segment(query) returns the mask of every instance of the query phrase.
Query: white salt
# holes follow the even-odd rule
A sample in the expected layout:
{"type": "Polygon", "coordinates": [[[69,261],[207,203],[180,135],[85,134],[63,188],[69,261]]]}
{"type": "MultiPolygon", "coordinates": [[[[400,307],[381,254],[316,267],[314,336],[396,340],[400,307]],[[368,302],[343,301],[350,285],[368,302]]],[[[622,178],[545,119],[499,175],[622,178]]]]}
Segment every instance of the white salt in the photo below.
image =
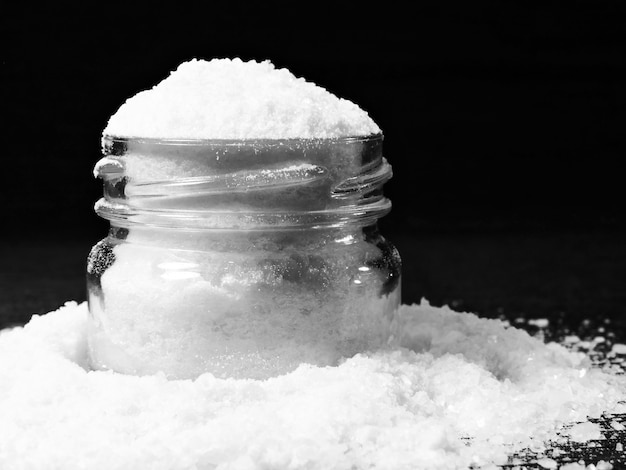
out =
{"type": "Polygon", "coordinates": [[[558,465],[556,461],[550,458],[542,458],[537,460],[537,463],[540,467],[548,469],[556,469],[558,465]]]}
{"type": "Polygon", "coordinates": [[[568,463],[563,465],[559,467],[559,470],[586,470],[584,463],[574,462],[572,463],[568,463]]]}
{"type": "Polygon", "coordinates": [[[124,243],[114,246],[115,261],[100,278],[105,308],[95,296],[91,304],[92,318],[89,339],[91,366],[139,375],[162,371],[170,378],[194,378],[207,371],[223,378],[267,378],[294,370],[302,363],[321,365],[336,365],[341,358],[387,344],[394,311],[399,303],[399,290],[383,295],[379,293],[381,284],[377,273],[359,272],[356,285],[346,274],[348,266],[356,268],[354,260],[363,260],[376,249],[355,234],[355,241],[349,245],[329,243],[311,236],[298,235],[298,246],[283,244],[282,250],[266,248],[282,241],[277,237],[262,237],[254,243],[246,233],[238,239],[233,235],[186,236],[183,248],[173,240],[178,234],[148,233],[131,229],[124,243]],[[318,274],[307,278],[299,272],[318,274]],[[297,273],[291,279],[287,268],[297,273]]]}
{"type": "Polygon", "coordinates": [[[580,342],[581,340],[578,336],[574,335],[568,335],[567,337],[566,335],[563,341],[563,342],[567,344],[575,344],[580,342]]]}
{"type": "MultiPolygon", "coordinates": [[[[87,370],[86,335],[87,307],[69,302],[64,308],[43,316],[34,316],[27,326],[0,333],[0,469],[126,469],[131,468],[170,469],[341,469],[345,468],[406,469],[492,467],[505,463],[509,454],[557,440],[560,427],[569,422],[587,422],[587,418],[616,411],[618,401],[626,399],[626,378],[592,369],[582,377],[578,372],[588,360],[557,345],[547,345],[503,323],[428,305],[403,306],[400,310],[397,345],[348,359],[336,367],[301,366],[291,373],[264,381],[220,379],[206,373],[195,380],[166,380],[163,374],[140,377],[87,370]]],[[[578,436],[583,439],[598,437],[586,429],[578,436]]]]}
{"type": "Polygon", "coordinates": [[[367,135],[380,133],[380,129],[366,112],[350,101],[335,96],[323,88],[295,76],[286,69],[278,69],[270,62],[243,61],[239,59],[215,59],[208,61],[194,59],[182,64],[159,84],[128,99],[110,119],[103,134],[121,137],[136,137],[168,139],[249,139],[332,138],[367,135]]]}
{"type": "Polygon", "coordinates": [[[615,467],[611,463],[601,460],[596,463],[598,464],[590,464],[585,467],[585,462],[581,460],[578,462],[565,464],[559,467],[559,470],[611,470],[615,467]]]}
{"type": "Polygon", "coordinates": [[[626,344],[614,344],[612,347],[611,353],[616,354],[622,354],[626,355],[626,344]]]}
{"type": "Polygon", "coordinates": [[[528,324],[531,325],[535,326],[539,328],[544,328],[548,327],[549,323],[549,320],[545,318],[541,318],[537,319],[532,319],[528,320],[528,324]]]}
{"type": "Polygon", "coordinates": [[[601,460],[595,466],[596,470],[611,470],[614,468],[612,464],[609,462],[608,462],[601,460]]]}
{"type": "Polygon", "coordinates": [[[600,427],[598,424],[590,422],[585,422],[574,425],[569,431],[569,435],[571,440],[575,442],[586,442],[590,440],[597,440],[603,438],[600,427]]]}

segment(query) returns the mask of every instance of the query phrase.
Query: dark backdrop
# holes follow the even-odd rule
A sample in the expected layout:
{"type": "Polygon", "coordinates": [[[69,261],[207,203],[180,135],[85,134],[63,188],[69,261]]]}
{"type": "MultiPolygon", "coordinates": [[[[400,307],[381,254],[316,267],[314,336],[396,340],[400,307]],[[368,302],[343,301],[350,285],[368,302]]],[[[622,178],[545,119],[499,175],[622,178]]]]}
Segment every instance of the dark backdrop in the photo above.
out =
{"type": "Polygon", "coordinates": [[[54,3],[2,11],[2,151],[0,281],[0,325],[24,321],[30,313],[47,311],[69,298],[84,299],[83,264],[90,246],[106,234],[107,226],[91,210],[102,189],[90,173],[99,156],[99,136],[108,118],[128,97],[159,82],[181,62],[192,58],[233,57],[266,59],[361,105],[385,132],[385,153],[396,174],[385,190],[394,202],[393,213],[382,222],[384,232],[401,250],[404,260],[403,296],[406,303],[426,298],[491,315],[501,313],[537,315],[621,315],[626,277],[625,219],[622,169],[626,97],[625,29],[626,3],[618,1],[522,2],[453,2],[425,0],[401,10],[381,3],[372,8],[292,4],[280,8],[210,2],[210,9],[187,9],[170,5],[119,9],[95,8],[88,2],[65,9],[54,3]]]}

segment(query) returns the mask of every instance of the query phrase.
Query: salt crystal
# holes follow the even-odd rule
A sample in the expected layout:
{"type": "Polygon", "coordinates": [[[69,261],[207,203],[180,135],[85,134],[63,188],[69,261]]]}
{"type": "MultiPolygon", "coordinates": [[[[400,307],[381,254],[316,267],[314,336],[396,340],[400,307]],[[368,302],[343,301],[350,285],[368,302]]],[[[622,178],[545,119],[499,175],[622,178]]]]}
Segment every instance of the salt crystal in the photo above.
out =
{"type": "Polygon", "coordinates": [[[537,460],[537,464],[543,468],[549,469],[553,469],[557,468],[557,462],[554,460],[550,458],[542,458],[537,460]]]}
{"type": "Polygon", "coordinates": [[[611,470],[613,469],[613,465],[611,463],[601,460],[595,465],[596,470],[611,470]]]}
{"type": "Polygon", "coordinates": [[[332,138],[369,135],[380,133],[380,129],[364,111],[350,101],[339,98],[319,86],[296,77],[286,69],[278,69],[270,62],[243,61],[239,59],[214,59],[209,61],[193,59],[180,65],[170,76],[151,89],[139,93],[126,101],[110,119],[103,134],[121,137],[137,137],[167,139],[276,139],[299,138],[332,138]]]}
{"type": "Polygon", "coordinates": [[[626,355],[626,344],[614,344],[612,347],[611,353],[616,354],[622,354],[626,355]]]}
{"type": "Polygon", "coordinates": [[[578,343],[581,341],[579,337],[575,335],[569,335],[564,337],[564,343],[569,344],[573,344],[578,343]]]}
{"type": "Polygon", "coordinates": [[[610,423],[613,429],[618,431],[622,431],[626,429],[626,426],[625,426],[619,422],[618,422],[614,420],[610,423]]]}
{"type": "Polygon", "coordinates": [[[549,323],[549,320],[545,318],[541,318],[537,319],[532,319],[528,320],[528,324],[531,325],[535,326],[539,328],[544,328],[548,327],[549,323]]]}
{"type": "Polygon", "coordinates": [[[559,470],[585,470],[585,466],[584,463],[579,463],[575,462],[573,463],[568,463],[563,465],[559,467],[559,470]]]}
{"type": "Polygon", "coordinates": [[[615,447],[615,450],[619,452],[622,452],[624,449],[624,447],[622,443],[617,443],[615,447]]]}

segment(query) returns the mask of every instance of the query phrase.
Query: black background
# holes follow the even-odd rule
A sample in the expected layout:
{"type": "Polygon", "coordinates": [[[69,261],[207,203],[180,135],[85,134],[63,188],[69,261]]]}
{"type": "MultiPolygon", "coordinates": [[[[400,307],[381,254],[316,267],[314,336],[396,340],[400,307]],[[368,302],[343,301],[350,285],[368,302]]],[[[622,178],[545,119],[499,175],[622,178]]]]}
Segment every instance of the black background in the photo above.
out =
{"type": "Polygon", "coordinates": [[[584,316],[608,315],[620,325],[626,293],[626,261],[623,169],[626,96],[626,3],[620,1],[518,2],[452,2],[428,0],[401,9],[382,3],[370,8],[362,4],[325,6],[293,2],[282,6],[206,3],[201,9],[177,5],[113,8],[85,3],[62,9],[57,3],[8,9],[2,13],[2,115],[0,277],[0,326],[26,321],[31,313],[44,313],[69,299],[84,300],[84,260],[91,245],[105,236],[108,225],[93,213],[93,203],[101,196],[101,185],[90,174],[100,155],[99,137],[109,117],[130,96],[159,82],[182,62],[191,58],[236,57],[270,61],[361,105],[385,132],[385,153],[396,174],[385,189],[395,208],[381,223],[384,234],[398,246],[404,259],[403,300],[410,303],[425,297],[437,304],[448,303],[486,315],[567,316],[577,321],[584,316]]]}

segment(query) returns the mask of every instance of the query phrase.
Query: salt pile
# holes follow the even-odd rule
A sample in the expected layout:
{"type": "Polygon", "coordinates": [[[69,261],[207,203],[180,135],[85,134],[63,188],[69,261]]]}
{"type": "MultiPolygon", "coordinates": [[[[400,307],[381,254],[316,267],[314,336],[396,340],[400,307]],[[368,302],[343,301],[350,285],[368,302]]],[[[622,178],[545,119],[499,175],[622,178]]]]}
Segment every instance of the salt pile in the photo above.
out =
{"type": "Polygon", "coordinates": [[[223,139],[332,138],[376,134],[381,130],[364,111],[351,101],[338,98],[323,88],[295,76],[286,69],[276,69],[271,62],[243,61],[239,59],[215,59],[208,61],[194,59],[181,65],[167,78],[151,89],[139,93],[126,101],[110,119],[103,134],[121,137],[137,137],[167,139],[223,139]]]}
{"type": "MultiPolygon", "coordinates": [[[[25,327],[0,332],[0,469],[117,469],[140,468],[163,469],[407,469],[446,469],[506,463],[509,455],[529,447],[539,453],[561,434],[567,435],[567,423],[582,422],[571,430],[577,440],[597,438],[598,428],[587,418],[626,411],[626,378],[591,368],[585,354],[570,352],[558,344],[546,344],[502,322],[423,304],[400,307],[395,346],[349,358],[337,367],[301,366],[292,373],[263,381],[219,379],[207,373],[194,380],[166,380],[162,374],[139,377],[87,370],[86,335],[87,306],[71,303],[45,316],[35,316],[25,327]]],[[[546,456],[537,459],[542,468],[555,468],[554,460],[546,456]]],[[[585,468],[573,461],[568,468],[585,468]]],[[[606,462],[594,462],[606,469],[606,462]]]]}

